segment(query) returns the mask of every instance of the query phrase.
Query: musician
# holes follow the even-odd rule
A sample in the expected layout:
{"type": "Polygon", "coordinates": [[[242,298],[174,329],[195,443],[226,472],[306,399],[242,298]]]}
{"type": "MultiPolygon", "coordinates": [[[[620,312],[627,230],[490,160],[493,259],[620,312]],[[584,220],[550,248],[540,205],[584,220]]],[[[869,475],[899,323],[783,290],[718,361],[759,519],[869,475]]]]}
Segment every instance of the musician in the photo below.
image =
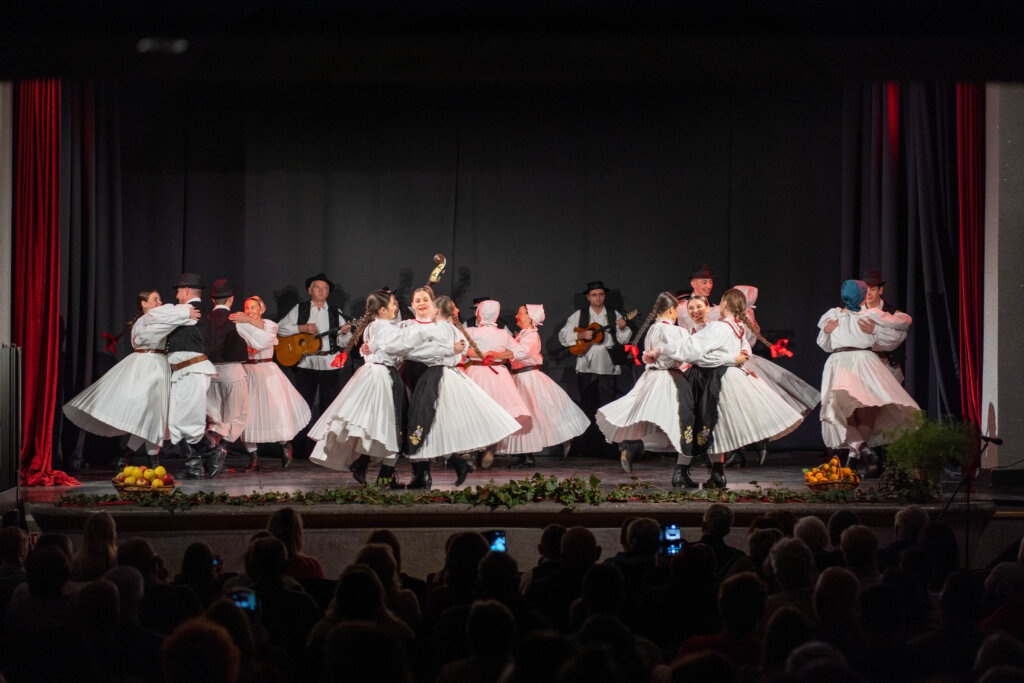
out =
{"type": "MultiPolygon", "coordinates": [[[[308,278],[305,284],[311,300],[296,305],[279,322],[278,337],[284,337],[300,333],[321,334],[334,329],[334,333],[321,337],[321,351],[305,355],[293,369],[293,383],[311,409],[313,423],[341,391],[344,382],[341,368],[332,367],[332,361],[348,342],[351,336],[351,327],[344,318],[340,309],[327,303],[327,298],[335,286],[322,271],[308,278]]],[[[298,438],[297,456],[307,457],[314,444],[306,439],[298,438]]],[[[299,436],[305,435],[305,429],[299,436]]]]}
{"type": "Polygon", "coordinates": [[[171,443],[177,444],[185,462],[185,470],[181,477],[185,479],[203,479],[204,473],[211,478],[224,468],[225,452],[205,439],[207,396],[212,377],[218,372],[207,356],[210,334],[208,317],[211,311],[210,303],[202,299],[204,284],[200,275],[185,272],[175,286],[178,304],[188,304],[201,313],[196,325],[176,327],[167,337],[167,359],[172,370],[168,419],[168,429],[171,443]]]}
{"type": "Polygon", "coordinates": [[[575,369],[579,392],[580,406],[592,424],[580,446],[592,448],[606,446],[604,439],[593,423],[598,408],[616,399],[616,378],[622,370],[613,363],[608,350],[614,343],[625,344],[630,340],[631,331],[622,312],[606,309],[604,303],[607,290],[601,280],[588,283],[584,292],[589,305],[571,314],[559,332],[559,342],[566,347],[570,347],[581,341],[592,341],[597,333],[592,329],[584,329],[577,333],[576,328],[586,328],[594,322],[605,328],[611,326],[612,330],[607,330],[601,343],[592,343],[582,355],[577,356],[575,369]]]}

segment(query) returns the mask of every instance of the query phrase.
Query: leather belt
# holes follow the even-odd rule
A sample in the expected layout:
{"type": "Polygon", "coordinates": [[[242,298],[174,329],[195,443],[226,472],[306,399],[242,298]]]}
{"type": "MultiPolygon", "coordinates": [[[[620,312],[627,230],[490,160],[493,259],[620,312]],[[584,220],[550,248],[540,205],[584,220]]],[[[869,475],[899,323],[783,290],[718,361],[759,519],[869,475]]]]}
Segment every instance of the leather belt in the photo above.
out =
{"type": "Polygon", "coordinates": [[[534,365],[530,366],[525,366],[518,368],[511,369],[510,373],[514,375],[539,369],[539,365],[534,365]]]}
{"type": "Polygon", "coordinates": [[[138,348],[133,350],[134,353],[153,353],[165,355],[166,351],[163,349],[154,349],[142,348],[138,348]]]}
{"type": "Polygon", "coordinates": [[[833,353],[847,352],[860,351],[870,351],[870,348],[850,347],[842,347],[833,349],[833,353]]]}
{"type": "Polygon", "coordinates": [[[273,358],[266,358],[264,359],[250,359],[242,362],[245,364],[253,364],[273,362],[273,358]]]}
{"type": "Polygon", "coordinates": [[[172,371],[177,371],[209,359],[205,354],[200,354],[200,355],[179,363],[171,364],[172,371]]]}

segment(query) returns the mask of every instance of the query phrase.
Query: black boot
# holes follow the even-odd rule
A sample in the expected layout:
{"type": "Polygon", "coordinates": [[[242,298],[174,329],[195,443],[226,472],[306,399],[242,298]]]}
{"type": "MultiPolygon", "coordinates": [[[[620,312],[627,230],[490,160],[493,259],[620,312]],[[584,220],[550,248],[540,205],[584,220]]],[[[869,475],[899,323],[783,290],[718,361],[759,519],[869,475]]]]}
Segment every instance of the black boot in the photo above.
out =
{"type": "Polygon", "coordinates": [[[712,464],[711,476],[704,484],[704,488],[713,488],[724,489],[728,486],[724,472],[724,467],[722,462],[716,462],[712,464]]]}
{"type": "Polygon", "coordinates": [[[510,469],[534,469],[536,466],[535,456],[532,454],[519,454],[516,461],[510,465],[510,469]]]}
{"type": "Polygon", "coordinates": [[[393,466],[381,465],[376,481],[377,485],[382,485],[386,484],[389,489],[400,489],[405,488],[405,485],[400,483],[395,469],[393,466]]]}
{"type": "Polygon", "coordinates": [[[477,466],[481,469],[488,469],[493,466],[494,456],[493,448],[488,448],[478,454],[477,459],[477,466]]]}
{"type": "Polygon", "coordinates": [[[293,448],[291,442],[288,442],[282,445],[281,464],[283,469],[287,469],[293,463],[293,448]]]}
{"type": "Polygon", "coordinates": [[[859,460],[863,465],[863,478],[880,478],[882,469],[881,464],[881,460],[876,450],[863,445],[859,450],[860,456],[859,460]]]}
{"type": "Polygon", "coordinates": [[[184,460],[185,469],[180,479],[203,479],[203,465],[201,456],[195,445],[182,441],[179,447],[184,460]]]}
{"type": "Polygon", "coordinates": [[[730,453],[724,464],[725,467],[732,467],[738,464],[742,469],[746,466],[745,456],[742,450],[736,450],[730,453]]]}
{"type": "Polygon", "coordinates": [[[361,485],[366,485],[366,475],[370,459],[368,455],[362,454],[350,465],[349,469],[356,481],[361,485]]]}
{"type": "Polygon", "coordinates": [[[147,460],[149,469],[154,469],[160,465],[159,452],[152,454],[147,453],[147,460]]]}
{"type": "Polygon", "coordinates": [[[474,467],[461,456],[461,454],[455,454],[448,459],[456,473],[456,480],[454,485],[457,487],[463,484],[468,474],[474,471],[474,467]]]}
{"type": "Polygon", "coordinates": [[[199,443],[192,446],[193,449],[197,450],[201,458],[202,466],[209,478],[213,478],[225,470],[226,452],[219,444],[211,444],[207,439],[203,438],[199,443]]]}
{"type": "Polygon", "coordinates": [[[690,477],[690,465],[684,465],[676,464],[673,472],[672,481],[673,488],[699,488],[699,485],[690,477]]]}
{"type": "Polygon", "coordinates": [[[248,452],[249,459],[249,463],[245,469],[246,472],[254,472],[261,471],[261,466],[258,453],[258,450],[248,452]]]}
{"type": "Polygon", "coordinates": [[[415,489],[432,490],[432,478],[430,472],[430,465],[429,461],[413,462],[413,466],[414,478],[407,487],[412,490],[415,489]]]}
{"type": "Polygon", "coordinates": [[[620,443],[620,463],[623,470],[627,473],[632,472],[632,464],[635,457],[643,453],[643,442],[638,440],[627,440],[620,443]]]}

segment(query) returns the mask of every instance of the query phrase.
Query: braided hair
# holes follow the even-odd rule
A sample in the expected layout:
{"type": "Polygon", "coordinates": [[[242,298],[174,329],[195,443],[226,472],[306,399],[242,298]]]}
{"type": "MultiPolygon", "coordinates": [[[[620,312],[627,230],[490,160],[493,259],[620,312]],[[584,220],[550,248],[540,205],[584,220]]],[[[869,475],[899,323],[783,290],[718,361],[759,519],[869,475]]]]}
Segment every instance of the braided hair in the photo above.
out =
{"type": "Polygon", "coordinates": [[[477,345],[473,338],[467,332],[455,313],[455,309],[454,302],[447,296],[442,295],[437,297],[434,302],[436,307],[443,317],[451,321],[463,336],[478,357],[483,358],[484,354],[477,345]]]}
{"type": "Polygon", "coordinates": [[[393,296],[389,291],[381,290],[375,290],[368,295],[365,304],[364,314],[358,323],[350,339],[343,352],[347,354],[357,343],[369,323],[377,319],[379,310],[388,306],[393,296]]]}
{"type": "Polygon", "coordinates": [[[666,291],[662,291],[657,297],[651,311],[638,331],[630,342],[631,345],[637,346],[644,336],[649,327],[657,317],[674,307],[678,307],[679,303],[675,295],[666,291]]]}
{"type": "Polygon", "coordinates": [[[737,289],[729,289],[723,294],[722,303],[727,309],[733,313],[734,317],[738,320],[755,334],[756,338],[770,348],[773,344],[761,334],[754,326],[746,315],[747,301],[743,293],[737,289]]]}

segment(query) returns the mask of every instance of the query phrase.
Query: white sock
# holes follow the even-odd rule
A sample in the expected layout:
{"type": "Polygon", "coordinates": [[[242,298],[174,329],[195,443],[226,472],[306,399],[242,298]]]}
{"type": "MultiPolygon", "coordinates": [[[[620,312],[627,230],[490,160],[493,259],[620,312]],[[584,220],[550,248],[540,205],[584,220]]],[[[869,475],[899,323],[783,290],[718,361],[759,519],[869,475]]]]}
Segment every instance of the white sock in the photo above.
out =
{"type": "Polygon", "coordinates": [[[680,453],[677,457],[677,465],[686,466],[690,465],[692,461],[692,456],[685,455],[680,453]]]}

